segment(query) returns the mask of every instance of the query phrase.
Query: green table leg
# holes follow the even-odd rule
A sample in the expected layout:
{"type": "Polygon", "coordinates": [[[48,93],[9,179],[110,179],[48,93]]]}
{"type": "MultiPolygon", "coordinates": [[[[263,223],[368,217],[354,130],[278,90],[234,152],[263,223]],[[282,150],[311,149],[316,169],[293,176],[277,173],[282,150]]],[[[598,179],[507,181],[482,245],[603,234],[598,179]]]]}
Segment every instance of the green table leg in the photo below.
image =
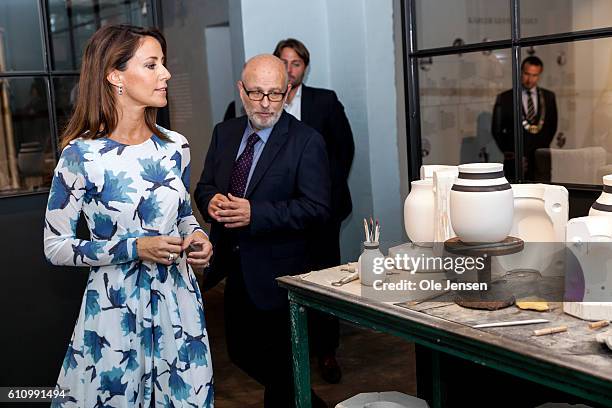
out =
{"type": "Polygon", "coordinates": [[[290,300],[290,311],[292,347],[292,355],[294,378],[296,408],[311,408],[310,364],[309,359],[309,354],[307,324],[307,313],[306,308],[290,300]]]}
{"type": "Polygon", "coordinates": [[[441,366],[441,357],[440,352],[432,349],[432,384],[433,392],[432,398],[433,408],[443,408],[443,390],[441,366]]]}
{"type": "Polygon", "coordinates": [[[417,378],[417,397],[428,401],[431,408],[443,408],[445,405],[445,388],[442,369],[442,354],[438,351],[426,347],[415,343],[417,378]]]}

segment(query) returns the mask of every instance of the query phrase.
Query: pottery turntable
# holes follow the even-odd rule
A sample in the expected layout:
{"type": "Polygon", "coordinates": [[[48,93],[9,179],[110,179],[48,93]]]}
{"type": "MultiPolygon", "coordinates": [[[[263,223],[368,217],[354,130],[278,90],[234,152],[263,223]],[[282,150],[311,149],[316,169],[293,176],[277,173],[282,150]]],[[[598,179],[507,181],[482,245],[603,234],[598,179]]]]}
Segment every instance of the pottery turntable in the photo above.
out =
{"type": "Polygon", "coordinates": [[[460,306],[477,309],[495,310],[510,306],[515,303],[515,298],[511,291],[506,287],[507,281],[503,279],[497,280],[492,280],[491,267],[492,261],[494,257],[518,253],[524,249],[524,241],[515,237],[508,236],[503,241],[494,243],[483,243],[472,245],[466,244],[456,237],[448,240],[444,243],[445,250],[450,253],[461,256],[473,258],[480,258],[484,259],[484,267],[477,270],[477,283],[486,285],[486,290],[459,290],[455,292],[455,302],[460,306]]]}

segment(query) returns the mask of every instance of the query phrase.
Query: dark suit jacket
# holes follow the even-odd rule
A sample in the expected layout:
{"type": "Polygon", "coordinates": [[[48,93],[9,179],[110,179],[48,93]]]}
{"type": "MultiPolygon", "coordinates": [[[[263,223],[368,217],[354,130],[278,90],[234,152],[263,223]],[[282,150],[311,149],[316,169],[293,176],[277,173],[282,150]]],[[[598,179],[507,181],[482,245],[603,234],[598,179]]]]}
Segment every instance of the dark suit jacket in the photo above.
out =
{"type": "Polygon", "coordinates": [[[331,215],[333,220],[339,222],[345,219],[352,210],[352,203],[347,181],[353,160],[355,148],[351,128],[342,105],[334,91],[325,89],[310,87],[302,84],[301,121],[313,128],[323,136],[326,145],[330,163],[331,185],[332,190],[331,201],[332,211],[331,215]]]}
{"type": "MultiPolygon", "coordinates": [[[[524,147],[524,154],[527,159],[528,165],[526,176],[527,180],[534,180],[535,162],[535,150],[541,148],[549,148],[552,141],[556,135],[558,121],[556,101],[554,93],[543,88],[538,88],[542,93],[546,110],[545,121],[540,132],[536,134],[532,134],[525,130],[522,131],[524,147]]],[[[513,99],[512,90],[508,90],[498,95],[494,106],[492,122],[492,134],[500,150],[508,157],[507,153],[514,154],[513,109],[513,99]]],[[[504,163],[504,169],[506,176],[514,178],[515,173],[514,166],[514,159],[507,158],[504,163]]],[[[536,121],[539,121],[541,112],[542,102],[539,98],[536,121]]]]}
{"type": "Polygon", "coordinates": [[[202,174],[194,194],[197,206],[204,218],[212,224],[210,237],[214,250],[208,285],[213,285],[229,273],[227,266],[231,257],[239,256],[245,285],[253,303],[261,309],[268,310],[283,306],[287,302],[286,292],[280,289],[274,278],[306,272],[305,242],[307,230],[327,220],[330,212],[330,184],[329,167],[323,139],[319,134],[284,111],[266,143],[247,188],[246,196],[251,206],[251,221],[249,226],[235,230],[228,229],[210,218],[207,210],[209,202],[216,193],[227,194],[232,169],[247,122],[246,116],[220,123],[215,127],[202,174]]]}

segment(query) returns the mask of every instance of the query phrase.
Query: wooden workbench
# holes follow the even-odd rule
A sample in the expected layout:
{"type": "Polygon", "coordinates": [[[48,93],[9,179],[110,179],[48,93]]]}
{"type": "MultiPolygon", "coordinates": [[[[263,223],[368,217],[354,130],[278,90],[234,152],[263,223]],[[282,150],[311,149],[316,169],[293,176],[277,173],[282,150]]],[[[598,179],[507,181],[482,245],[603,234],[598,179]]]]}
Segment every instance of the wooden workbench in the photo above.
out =
{"type": "MultiPolygon", "coordinates": [[[[612,353],[595,341],[596,331],[588,329],[587,322],[563,314],[560,304],[554,304],[550,312],[523,311],[515,307],[492,311],[466,309],[451,302],[450,294],[443,295],[434,301],[403,304],[382,301],[361,296],[359,282],[355,281],[341,288],[336,288],[315,277],[321,271],[299,276],[278,278],[279,284],[288,290],[290,308],[297,407],[302,408],[310,407],[310,380],[306,308],[317,309],[358,325],[394,335],[431,350],[434,363],[443,355],[449,355],[500,371],[607,407],[612,407],[612,353]],[[499,328],[475,329],[470,326],[487,322],[530,319],[546,318],[552,323],[499,328]],[[567,325],[568,332],[539,337],[533,336],[533,329],[567,325]]],[[[431,406],[440,407],[444,405],[441,381],[436,373],[441,369],[434,364],[431,406]]]]}

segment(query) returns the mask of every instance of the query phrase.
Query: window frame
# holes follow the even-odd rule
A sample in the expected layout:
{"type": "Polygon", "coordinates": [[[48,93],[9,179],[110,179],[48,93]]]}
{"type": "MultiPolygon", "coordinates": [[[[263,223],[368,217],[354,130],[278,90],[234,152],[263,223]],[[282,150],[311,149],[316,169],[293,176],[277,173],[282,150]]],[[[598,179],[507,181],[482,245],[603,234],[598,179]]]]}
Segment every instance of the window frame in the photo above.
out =
{"type": "MultiPolygon", "coordinates": [[[[0,72],[0,80],[26,77],[31,78],[40,78],[45,80],[46,85],[46,95],[52,148],[55,153],[55,157],[56,163],[59,158],[59,139],[58,118],[56,112],[56,98],[54,86],[54,79],[64,77],[80,77],[80,70],[53,70],[53,54],[48,0],[37,0],[37,8],[39,20],[39,32],[41,37],[43,53],[43,70],[16,71],[4,72],[0,72]]],[[[161,13],[161,0],[147,0],[152,16],[152,25],[163,31],[163,24],[161,13]]],[[[49,187],[39,189],[35,191],[29,191],[6,193],[0,194],[0,199],[22,196],[44,194],[48,194],[49,187]]],[[[159,115],[158,122],[163,122],[162,126],[168,125],[169,119],[167,108],[161,110],[159,115]]],[[[99,18],[95,19],[96,24],[99,29],[100,23],[99,18]]],[[[97,0],[93,0],[94,5],[99,4],[97,0]]]]}
{"type": "MultiPolygon", "coordinates": [[[[608,27],[535,36],[521,38],[520,29],[520,4],[522,0],[509,0],[508,3],[511,8],[511,37],[507,40],[473,43],[457,46],[418,49],[417,38],[416,4],[418,0],[400,0],[402,29],[404,45],[403,49],[404,64],[404,91],[407,96],[406,104],[407,108],[406,121],[407,135],[408,175],[410,180],[418,180],[422,163],[421,128],[421,116],[419,86],[419,73],[418,60],[421,58],[505,49],[511,49],[512,67],[512,87],[514,107],[514,142],[516,155],[520,157],[523,153],[523,147],[521,117],[520,87],[521,81],[521,49],[535,46],[573,42],[605,38],[612,38],[612,26],[608,27]]],[[[548,184],[562,185],[572,192],[602,192],[603,185],[560,183],[552,183],[548,184]]],[[[515,160],[516,183],[525,183],[524,172],[519,160],[515,160]]]]}

